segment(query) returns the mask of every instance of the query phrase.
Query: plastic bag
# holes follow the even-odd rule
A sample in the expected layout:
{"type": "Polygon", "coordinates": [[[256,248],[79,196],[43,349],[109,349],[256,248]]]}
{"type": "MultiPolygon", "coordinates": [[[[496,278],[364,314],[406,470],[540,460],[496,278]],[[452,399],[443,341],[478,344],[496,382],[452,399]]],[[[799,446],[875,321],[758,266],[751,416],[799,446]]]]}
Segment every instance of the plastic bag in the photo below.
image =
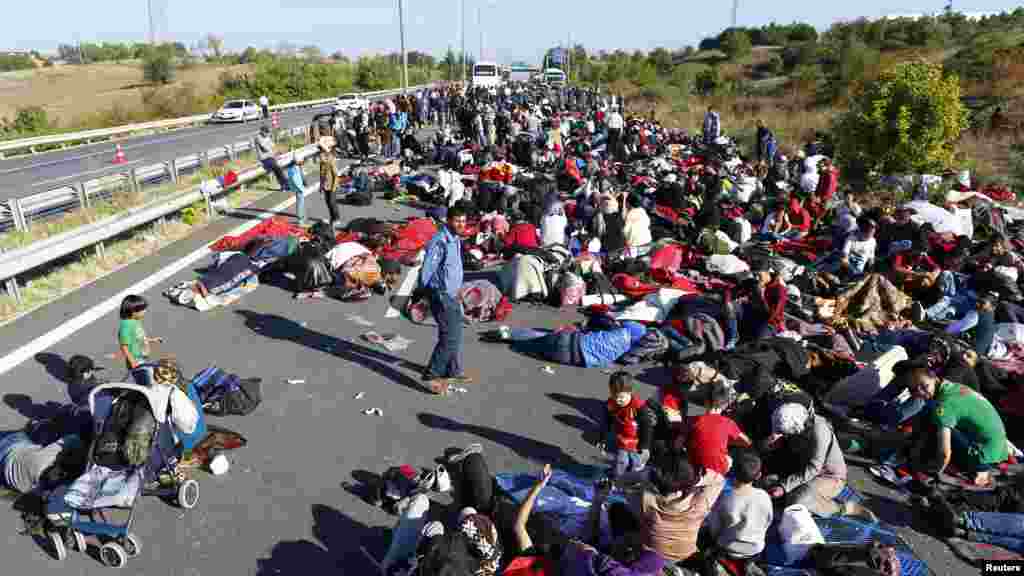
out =
{"type": "Polygon", "coordinates": [[[787,565],[792,565],[801,561],[805,558],[813,545],[825,543],[824,537],[807,507],[800,505],[791,505],[784,510],[778,527],[781,545],[787,565]]]}

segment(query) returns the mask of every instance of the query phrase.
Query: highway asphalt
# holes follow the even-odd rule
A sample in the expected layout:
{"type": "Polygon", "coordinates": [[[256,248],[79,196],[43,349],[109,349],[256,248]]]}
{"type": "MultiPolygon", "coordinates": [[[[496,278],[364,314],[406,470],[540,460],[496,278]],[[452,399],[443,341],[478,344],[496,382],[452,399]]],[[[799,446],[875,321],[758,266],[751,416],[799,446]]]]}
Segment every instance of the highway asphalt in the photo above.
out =
{"type": "MultiPolygon", "coordinates": [[[[0,201],[16,197],[23,197],[70,185],[76,182],[128,171],[134,168],[163,162],[247,140],[255,136],[263,122],[251,121],[243,124],[211,124],[93,144],[32,155],[20,156],[0,161],[0,201]],[[121,144],[127,162],[117,165],[112,164],[116,144],[121,144]]],[[[284,129],[307,124],[315,114],[330,110],[326,107],[283,112],[280,116],[280,127],[284,129]]]]}
{"type": "MultiPolygon", "coordinates": [[[[423,393],[417,382],[418,369],[432,350],[434,329],[383,316],[388,304],[381,295],[359,305],[328,301],[294,301],[287,290],[264,285],[234,305],[204,314],[170,305],[159,293],[174,283],[196,277],[190,268],[145,294],[151,305],[144,321],[149,334],[167,339],[158,352],[174,355],[191,375],[211,365],[263,380],[263,404],[249,416],[209,419],[246,435],[250,445],[230,454],[231,470],[222,478],[201,474],[202,498],[196,509],[188,513],[154,499],[143,500],[134,530],[143,545],[142,556],[129,561],[122,574],[171,575],[375,574],[359,546],[382,558],[395,518],[363,501],[353,487],[367,472],[380,473],[392,465],[432,466],[447,448],[482,442],[491,471],[534,471],[547,461],[559,467],[589,467],[603,464],[592,444],[609,377],[600,371],[554,366],[553,376],[540,371],[544,364],[515,354],[505,346],[478,343],[476,327],[467,329],[464,343],[467,372],[478,379],[466,393],[443,399],[423,393]],[[370,330],[398,333],[414,341],[406,351],[387,353],[359,339],[370,330]],[[363,415],[364,408],[379,407],[384,416],[363,415]]],[[[114,358],[117,314],[109,314],[1,376],[4,386],[0,430],[20,429],[28,416],[43,414],[67,400],[62,364],[72,354],[87,354],[106,367],[105,376],[117,379],[125,370],[114,358]]],[[[0,357],[213,239],[244,220],[242,216],[222,221],[194,236],[0,330],[0,357]]],[[[912,529],[921,526],[897,494],[876,484],[862,469],[851,468],[851,484],[869,496],[869,504],[885,521],[896,525],[938,574],[972,574],[976,570],[956,561],[941,543],[912,529]]],[[[97,560],[72,552],[62,566],[29,537],[16,534],[21,520],[9,506],[0,506],[0,526],[6,527],[7,538],[0,540],[3,574],[110,574],[97,560]]],[[[507,323],[514,326],[553,327],[576,318],[576,314],[523,304],[516,307],[507,323]]],[[[343,208],[344,219],[365,216],[396,220],[417,212],[378,201],[371,208],[343,208]]],[[[653,396],[664,374],[658,369],[639,370],[641,397],[653,396]]],[[[307,210],[321,218],[327,214],[322,201],[315,193],[307,198],[307,210]]],[[[252,217],[285,198],[279,193],[244,213],[252,217]]]]}

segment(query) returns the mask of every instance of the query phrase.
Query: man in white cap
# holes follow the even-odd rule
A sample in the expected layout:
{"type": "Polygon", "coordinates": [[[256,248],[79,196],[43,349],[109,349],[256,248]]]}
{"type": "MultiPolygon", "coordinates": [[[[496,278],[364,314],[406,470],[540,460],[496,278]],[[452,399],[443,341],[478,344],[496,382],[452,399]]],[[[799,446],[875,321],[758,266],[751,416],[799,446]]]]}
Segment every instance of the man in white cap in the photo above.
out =
{"type": "Polygon", "coordinates": [[[804,505],[813,513],[820,516],[849,515],[860,516],[873,522],[877,520],[872,513],[857,502],[849,501],[841,503],[836,500],[846,486],[847,468],[838,440],[826,419],[809,411],[806,407],[797,403],[786,403],[776,408],[771,417],[772,433],[765,441],[768,450],[776,450],[785,446],[786,455],[796,459],[785,458],[787,462],[800,462],[790,468],[796,471],[774,481],[765,482],[773,499],[783,499],[786,506],[797,504],[804,505]]]}

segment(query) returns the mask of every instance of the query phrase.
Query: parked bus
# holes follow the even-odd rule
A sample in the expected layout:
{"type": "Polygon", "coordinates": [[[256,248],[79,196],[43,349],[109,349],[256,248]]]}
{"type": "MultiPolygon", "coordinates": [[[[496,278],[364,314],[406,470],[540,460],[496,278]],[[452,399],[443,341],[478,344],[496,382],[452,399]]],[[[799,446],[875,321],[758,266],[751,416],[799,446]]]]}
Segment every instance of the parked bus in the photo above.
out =
{"type": "Polygon", "coordinates": [[[567,82],[567,78],[565,72],[556,68],[549,68],[544,71],[544,76],[543,76],[545,83],[555,86],[564,86],[567,82]]]}
{"type": "Polygon", "coordinates": [[[481,62],[473,65],[472,76],[472,83],[473,87],[496,88],[502,86],[504,82],[499,64],[492,62],[481,62]]]}

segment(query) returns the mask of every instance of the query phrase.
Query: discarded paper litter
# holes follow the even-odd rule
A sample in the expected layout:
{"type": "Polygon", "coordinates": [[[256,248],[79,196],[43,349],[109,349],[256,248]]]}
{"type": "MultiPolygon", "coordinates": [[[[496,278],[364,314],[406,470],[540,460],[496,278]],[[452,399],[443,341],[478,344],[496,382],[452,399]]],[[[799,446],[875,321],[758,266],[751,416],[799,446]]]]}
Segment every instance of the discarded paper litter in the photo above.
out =
{"type": "Polygon", "coordinates": [[[368,342],[381,346],[391,352],[401,351],[406,349],[413,341],[405,338],[400,335],[392,333],[388,334],[380,334],[372,330],[361,337],[368,342]]]}

